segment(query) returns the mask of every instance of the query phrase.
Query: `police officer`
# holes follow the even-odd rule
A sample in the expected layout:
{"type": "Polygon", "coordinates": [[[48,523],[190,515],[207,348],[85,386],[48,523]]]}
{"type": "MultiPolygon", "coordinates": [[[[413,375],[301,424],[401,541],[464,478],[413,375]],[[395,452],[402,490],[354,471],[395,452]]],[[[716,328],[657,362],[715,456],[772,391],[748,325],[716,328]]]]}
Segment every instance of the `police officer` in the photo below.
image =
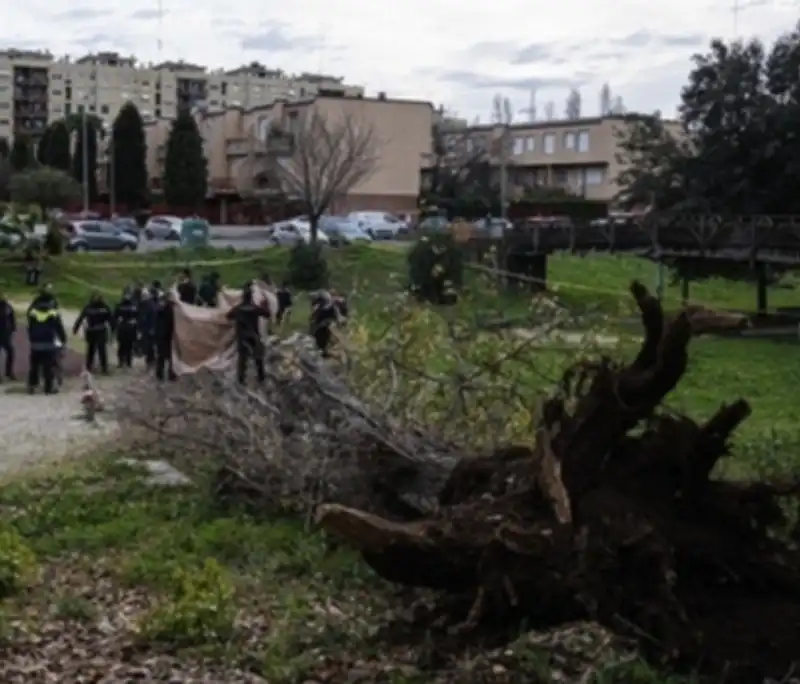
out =
{"type": "Polygon", "coordinates": [[[324,291],[317,294],[312,301],[312,310],[310,320],[310,333],[314,338],[318,347],[324,358],[329,358],[333,338],[331,327],[340,320],[339,310],[329,292],[324,291]]]}
{"type": "Polygon", "coordinates": [[[172,345],[174,333],[174,296],[170,293],[160,292],[156,305],[154,315],[154,342],[156,375],[157,379],[163,381],[166,373],[169,380],[175,380],[177,376],[174,371],[172,361],[172,345]]]}
{"type": "Polygon", "coordinates": [[[73,327],[73,334],[77,334],[81,327],[85,322],[85,331],[86,349],[85,366],[88,371],[93,372],[95,358],[98,357],[102,374],[108,374],[108,355],[107,348],[109,337],[109,332],[114,330],[114,319],[112,310],[106,303],[99,292],[93,293],[89,302],[82,310],[73,327]]]}
{"type": "Polygon", "coordinates": [[[50,394],[57,392],[55,384],[55,367],[58,350],[66,345],[67,337],[59,311],[52,297],[37,297],[27,311],[28,337],[30,349],[28,383],[28,392],[33,395],[39,383],[39,375],[43,376],[45,393],[50,394]]]}
{"type": "Polygon", "coordinates": [[[133,300],[133,294],[126,290],[121,300],[114,309],[112,327],[116,329],[117,339],[117,355],[119,368],[131,368],[138,329],[138,306],[133,300]]]}
{"type": "Polygon", "coordinates": [[[191,270],[187,268],[182,271],[177,287],[179,300],[184,303],[195,305],[198,303],[198,290],[192,279],[191,270]]]}
{"type": "Polygon", "coordinates": [[[254,303],[252,283],[247,283],[242,291],[242,300],[227,313],[227,319],[234,321],[237,349],[237,377],[239,382],[244,384],[246,379],[247,367],[251,359],[253,360],[259,382],[264,382],[265,378],[264,353],[264,346],[260,334],[259,323],[262,318],[269,319],[270,313],[265,308],[254,303]]]}
{"type": "Polygon", "coordinates": [[[148,369],[152,367],[155,362],[155,354],[156,312],[157,300],[154,298],[149,289],[143,289],[140,302],[138,308],[138,319],[137,323],[140,346],[148,369]]]}
{"type": "Polygon", "coordinates": [[[0,294],[0,351],[5,352],[5,378],[11,380],[15,380],[14,371],[14,351],[13,338],[16,331],[16,320],[15,313],[13,308],[4,295],[0,294]]]}
{"type": "Polygon", "coordinates": [[[293,296],[287,282],[283,281],[276,294],[278,304],[277,321],[281,326],[284,321],[288,321],[290,316],[293,304],[293,296]]]}
{"type": "Polygon", "coordinates": [[[220,290],[219,281],[220,275],[215,271],[207,275],[203,280],[198,291],[198,300],[201,305],[213,308],[217,306],[219,291],[220,290]]]}

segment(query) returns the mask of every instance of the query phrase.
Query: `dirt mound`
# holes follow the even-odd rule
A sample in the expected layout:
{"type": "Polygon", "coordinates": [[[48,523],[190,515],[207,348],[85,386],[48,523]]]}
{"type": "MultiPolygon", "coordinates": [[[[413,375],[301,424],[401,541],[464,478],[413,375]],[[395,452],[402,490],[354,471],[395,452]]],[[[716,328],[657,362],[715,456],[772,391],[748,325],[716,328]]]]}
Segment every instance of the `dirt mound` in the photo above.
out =
{"type": "MultiPolygon", "coordinates": [[[[14,372],[17,378],[24,381],[27,377],[29,366],[29,344],[26,330],[23,328],[17,330],[14,336],[15,357],[14,368],[14,372]]],[[[84,368],[84,360],[81,354],[71,349],[67,348],[63,353],[61,364],[63,377],[67,378],[78,377],[84,368]]]]}
{"type": "Polygon", "coordinates": [[[485,457],[462,458],[439,496],[440,509],[429,518],[400,522],[336,504],[318,508],[319,525],[360,550],[366,562],[391,583],[435,589],[440,598],[424,630],[439,622],[442,641],[460,644],[513,631],[513,624],[542,628],[587,618],[637,638],[649,656],[725,678],[726,683],[781,679],[800,658],[800,551],[786,540],[797,534],[784,513],[800,488],[799,483],[716,481],[709,476],[717,461],[727,455],[729,436],[751,411],[743,399],[724,406],[705,424],[657,411],[664,397],[677,386],[688,365],[687,349],[693,330],[691,311],[665,318],[658,301],[636,282],[630,288],[640,310],[646,334],[637,358],[626,366],[607,360],[576,365],[565,376],[560,390],[543,405],[534,448],[512,446],[485,457]]]}

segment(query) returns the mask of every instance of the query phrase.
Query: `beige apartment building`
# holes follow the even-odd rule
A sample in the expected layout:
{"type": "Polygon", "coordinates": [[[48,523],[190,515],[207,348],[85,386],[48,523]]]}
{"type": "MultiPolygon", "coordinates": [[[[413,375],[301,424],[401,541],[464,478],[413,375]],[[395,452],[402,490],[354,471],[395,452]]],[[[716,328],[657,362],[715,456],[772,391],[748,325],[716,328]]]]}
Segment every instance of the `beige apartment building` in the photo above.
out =
{"type": "MultiPolygon", "coordinates": [[[[370,209],[404,213],[416,211],[421,179],[420,171],[431,153],[434,110],[429,102],[393,100],[381,95],[376,98],[322,95],[295,102],[281,101],[257,107],[229,106],[225,111],[196,113],[199,128],[204,140],[209,172],[209,195],[224,200],[228,206],[239,199],[249,197],[261,191],[280,190],[278,176],[272,168],[282,157],[291,154],[291,138],[301,124],[303,113],[313,111],[333,122],[345,118],[356,125],[368,127],[374,140],[374,152],[378,160],[373,173],[344,197],[337,198],[331,209],[338,212],[370,209]]],[[[163,173],[166,144],[171,125],[169,120],[160,119],[146,125],[149,176],[155,189],[160,186],[163,173]]],[[[223,215],[223,222],[231,217],[223,215]]]]}
{"type": "MultiPolygon", "coordinates": [[[[492,124],[453,128],[446,139],[451,151],[451,163],[462,163],[466,160],[489,156],[498,178],[502,164],[501,153],[505,146],[509,197],[522,193],[524,188],[539,186],[561,188],[571,193],[591,200],[610,201],[619,192],[615,180],[624,168],[618,156],[621,151],[618,134],[628,125],[626,117],[619,115],[610,116],[511,124],[507,127],[492,124]]],[[[680,131],[678,122],[669,122],[669,126],[676,132],[680,131]]]]}
{"type": "Polygon", "coordinates": [[[49,122],[84,110],[101,118],[109,126],[121,107],[128,101],[135,103],[145,119],[173,118],[179,109],[186,107],[219,112],[231,106],[260,107],[280,99],[301,100],[323,93],[351,96],[363,94],[363,87],[344,84],[342,79],[322,74],[305,74],[292,75],[254,63],[231,70],[209,70],[202,66],[179,62],[142,65],[132,57],[125,57],[113,52],[90,54],[74,60],[68,57],[56,58],[46,51],[8,49],[0,52],[0,136],[11,140],[17,133],[35,137],[43,132],[49,122]]]}

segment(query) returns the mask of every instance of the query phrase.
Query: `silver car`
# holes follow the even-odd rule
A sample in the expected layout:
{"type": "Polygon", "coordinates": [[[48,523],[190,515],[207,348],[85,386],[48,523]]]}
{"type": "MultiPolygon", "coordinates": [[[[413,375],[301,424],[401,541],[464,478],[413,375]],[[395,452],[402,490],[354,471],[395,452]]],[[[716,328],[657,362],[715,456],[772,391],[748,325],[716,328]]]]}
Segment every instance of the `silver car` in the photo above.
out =
{"type": "Polygon", "coordinates": [[[183,221],[180,217],[165,215],[151,217],[147,222],[144,228],[144,234],[147,239],[180,240],[183,221]]]}
{"type": "Polygon", "coordinates": [[[72,221],[69,230],[70,235],[67,247],[68,251],[77,252],[100,251],[137,251],[139,241],[137,237],[126,232],[108,221],[72,221]]]}

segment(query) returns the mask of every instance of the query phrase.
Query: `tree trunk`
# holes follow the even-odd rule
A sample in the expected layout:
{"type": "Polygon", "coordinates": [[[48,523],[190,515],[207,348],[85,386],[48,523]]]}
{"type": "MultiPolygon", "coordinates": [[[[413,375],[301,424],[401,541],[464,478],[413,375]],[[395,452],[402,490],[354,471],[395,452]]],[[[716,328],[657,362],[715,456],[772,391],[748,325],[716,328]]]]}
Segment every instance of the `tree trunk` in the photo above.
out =
{"type": "Polygon", "coordinates": [[[318,508],[318,524],[355,547],[379,575],[399,584],[434,588],[458,600],[452,631],[470,631],[479,624],[523,620],[532,626],[591,617],[613,627],[633,626],[638,636],[646,633],[658,652],[714,667],[759,665],[761,675],[780,676],[792,662],[800,636],[800,554],[771,534],[768,528],[784,518],[777,497],[797,493],[798,484],[715,482],[709,477],[718,460],[728,453],[728,439],[736,427],[749,416],[750,408],[743,399],[721,407],[709,421],[700,425],[685,417],[655,412],[665,396],[678,384],[687,366],[687,347],[692,333],[690,316],[684,312],[666,324],[659,301],[637,282],[631,287],[646,332],[638,356],[626,366],[607,360],[578,362],[565,376],[560,391],[543,405],[534,448],[511,447],[482,458],[463,458],[440,493],[438,515],[405,524],[334,504],[318,508]],[[712,625],[708,611],[736,611],[735,605],[783,612],[778,628],[750,625],[752,650],[733,640],[727,614],[712,625]]]}

